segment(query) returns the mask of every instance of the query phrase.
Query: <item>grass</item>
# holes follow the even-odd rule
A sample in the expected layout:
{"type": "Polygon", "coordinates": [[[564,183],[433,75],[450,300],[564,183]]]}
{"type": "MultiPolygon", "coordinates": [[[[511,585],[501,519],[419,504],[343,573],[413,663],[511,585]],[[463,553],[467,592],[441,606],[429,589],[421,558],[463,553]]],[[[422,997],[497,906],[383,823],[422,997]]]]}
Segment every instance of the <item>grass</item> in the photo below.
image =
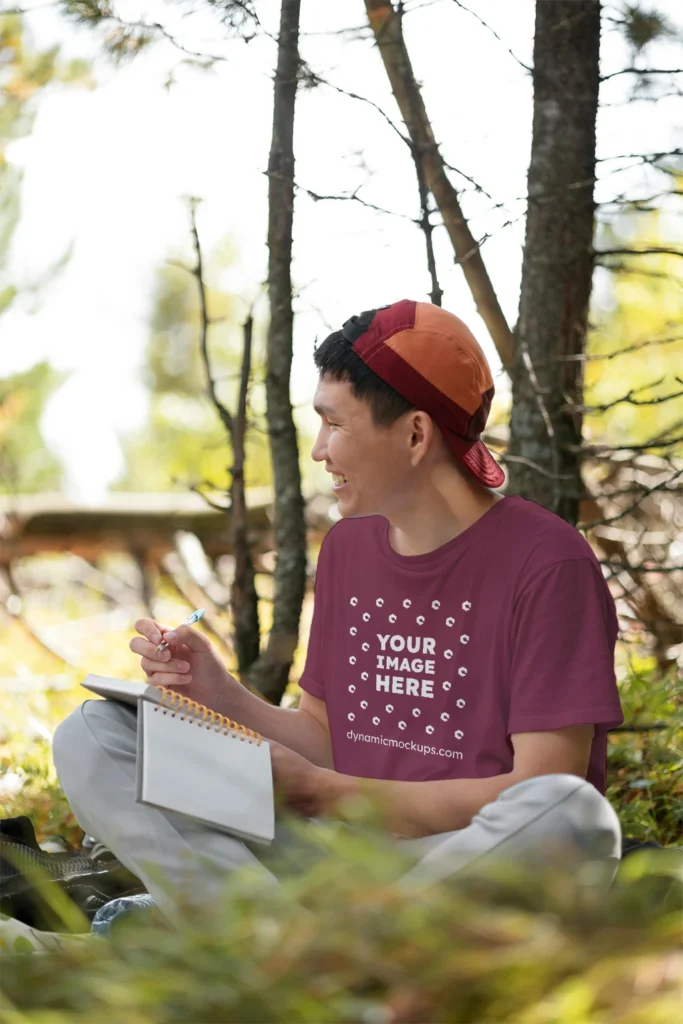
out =
{"type": "MultiPolygon", "coordinates": [[[[583,889],[576,878],[525,873],[520,869],[460,881],[409,895],[395,883],[401,867],[394,854],[366,839],[341,834],[330,825],[325,856],[316,866],[275,890],[265,890],[248,874],[227,880],[222,905],[201,911],[184,908],[182,929],[139,918],[121,922],[108,941],[94,939],[86,949],[50,956],[13,956],[2,959],[1,1024],[222,1024],[226,1022],[361,1022],[389,1024],[441,1022],[535,1024],[672,1024],[680,1018],[682,875],[678,852],[629,856],[609,892],[599,895],[583,889]]],[[[632,666],[619,685],[628,724],[666,723],[663,730],[611,733],[608,748],[608,797],[618,813],[625,835],[683,847],[683,704],[675,675],[662,679],[647,664],[632,666]]],[[[67,805],[51,765],[49,735],[59,720],[82,699],[76,672],[65,690],[51,693],[0,694],[0,774],[18,776],[22,788],[5,796],[1,815],[29,814],[41,840],[56,833],[77,844],[82,834],[67,805]]],[[[119,637],[116,652],[101,645],[92,661],[94,671],[134,675],[119,637]]]]}

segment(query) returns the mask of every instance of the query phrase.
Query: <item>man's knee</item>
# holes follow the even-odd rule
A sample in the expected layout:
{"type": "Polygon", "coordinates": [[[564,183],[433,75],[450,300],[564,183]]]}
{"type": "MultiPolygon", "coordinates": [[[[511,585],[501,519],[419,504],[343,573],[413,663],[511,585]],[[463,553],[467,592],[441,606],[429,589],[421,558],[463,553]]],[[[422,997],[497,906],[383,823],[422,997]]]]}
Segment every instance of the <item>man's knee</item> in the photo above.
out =
{"type": "Polygon", "coordinates": [[[120,746],[130,752],[134,751],[135,718],[128,709],[112,701],[88,700],[73,711],[57,728],[54,734],[52,747],[55,769],[65,790],[91,778],[106,752],[110,752],[120,746]]]}
{"type": "Polygon", "coordinates": [[[621,848],[621,831],[618,817],[610,804],[590,782],[578,776],[558,773],[530,778],[514,785],[500,795],[499,800],[528,804],[531,812],[538,815],[539,822],[545,818],[549,835],[555,834],[560,840],[570,840],[585,851],[587,855],[600,859],[619,859],[621,848]]]}

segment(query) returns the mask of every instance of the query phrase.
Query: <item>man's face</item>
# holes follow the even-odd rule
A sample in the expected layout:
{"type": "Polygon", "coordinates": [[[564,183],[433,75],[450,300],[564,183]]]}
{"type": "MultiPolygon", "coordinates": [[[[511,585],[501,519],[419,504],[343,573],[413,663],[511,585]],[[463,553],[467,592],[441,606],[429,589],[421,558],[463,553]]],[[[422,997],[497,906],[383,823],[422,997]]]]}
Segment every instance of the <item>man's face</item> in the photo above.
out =
{"type": "Polygon", "coordinates": [[[369,404],[355,397],[348,382],[323,379],[319,382],[314,399],[314,406],[321,419],[321,427],[312,451],[312,459],[325,463],[326,470],[333,475],[333,487],[339,503],[339,511],[343,517],[359,517],[380,514],[389,518],[393,510],[399,508],[409,495],[413,474],[411,470],[409,413],[388,427],[375,425],[369,404]]]}

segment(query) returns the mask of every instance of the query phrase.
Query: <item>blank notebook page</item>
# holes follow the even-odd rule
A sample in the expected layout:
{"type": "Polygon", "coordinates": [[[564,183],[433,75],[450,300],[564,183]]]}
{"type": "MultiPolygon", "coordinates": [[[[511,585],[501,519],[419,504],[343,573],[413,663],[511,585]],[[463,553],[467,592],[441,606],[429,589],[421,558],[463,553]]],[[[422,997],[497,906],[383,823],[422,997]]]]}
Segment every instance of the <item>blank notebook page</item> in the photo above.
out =
{"type": "Polygon", "coordinates": [[[269,744],[265,741],[257,742],[216,731],[202,723],[164,711],[158,706],[141,700],[138,717],[138,801],[181,813],[242,838],[262,842],[271,842],[274,834],[274,802],[269,744]]]}

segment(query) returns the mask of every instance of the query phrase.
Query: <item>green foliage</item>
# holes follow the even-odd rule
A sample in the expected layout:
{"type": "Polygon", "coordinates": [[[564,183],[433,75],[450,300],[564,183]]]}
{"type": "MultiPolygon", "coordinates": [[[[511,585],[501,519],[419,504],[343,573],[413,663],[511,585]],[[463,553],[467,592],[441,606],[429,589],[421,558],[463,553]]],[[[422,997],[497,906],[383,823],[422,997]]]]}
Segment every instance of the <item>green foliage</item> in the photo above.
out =
{"type": "Polygon", "coordinates": [[[2,277],[11,237],[19,216],[18,196],[21,178],[19,171],[8,159],[6,151],[8,144],[30,133],[36,114],[36,100],[44,89],[56,83],[65,83],[92,86],[93,82],[88,65],[80,60],[60,61],[58,45],[42,52],[34,50],[20,15],[0,15],[0,293],[9,294],[2,277]]]}
{"type": "Polygon", "coordinates": [[[683,699],[676,671],[665,677],[633,669],[620,685],[620,696],[627,725],[644,726],[663,724],[664,728],[656,728],[649,731],[612,733],[608,749],[608,797],[618,811],[624,834],[640,840],[652,839],[663,845],[683,845],[683,699]]]}
{"type": "Polygon", "coordinates": [[[46,363],[40,363],[29,370],[0,380],[0,493],[34,493],[42,491],[59,489],[62,473],[59,461],[45,446],[41,431],[40,420],[46,401],[62,381],[64,377],[46,363]]]}
{"type": "Polygon", "coordinates": [[[9,956],[3,961],[3,1019],[10,1024],[118,1024],[310,1022],[514,1022],[521,1024],[654,1024],[677,1020],[679,959],[673,951],[680,937],[679,910],[683,889],[678,868],[666,854],[626,864],[618,883],[605,895],[589,894],[575,879],[508,868],[411,893],[396,883],[406,863],[380,843],[331,826],[320,839],[322,857],[315,865],[278,888],[266,887],[248,870],[230,879],[222,899],[199,912],[187,908],[179,928],[167,927],[157,919],[130,918],[114,927],[110,940],[92,939],[88,945],[52,956],[9,956]]]}
{"type": "Polygon", "coordinates": [[[634,56],[640,55],[647,46],[654,42],[677,37],[676,28],[670,20],[663,14],[655,9],[648,10],[637,5],[627,4],[623,11],[622,29],[634,56]]]}
{"type": "MultiPolygon", "coordinates": [[[[206,371],[201,354],[201,320],[197,282],[190,272],[176,265],[168,265],[159,270],[155,290],[144,379],[151,392],[150,418],[142,431],[124,440],[127,469],[123,478],[116,484],[119,489],[146,491],[165,491],[177,484],[185,487],[209,485],[211,489],[226,490],[229,485],[232,457],[229,436],[208,393],[206,371]]],[[[206,260],[205,279],[209,316],[208,347],[211,370],[219,399],[232,414],[235,410],[242,348],[242,332],[236,301],[221,288],[221,278],[233,258],[228,244],[223,244],[206,260]]],[[[256,431],[253,422],[247,436],[246,473],[247,486],[261,486],[270,482],[270,467],[265,435],[256,431]]],[[[263,404],[263,387],[258,385],[252,389],[253,405],[263,404]]],[[[257,356],[253,361],[253,378],[258,379],[262,373],[257,356]]]]}
{"type": "MultiPolygon", "coordinates": [[[[683,396],[662,403],[661,398],[681,391],[676,377],[683,362],[683,337],[679,328],[683,318],[683,263],[678,256],[656,253],[646,255],[625,256],[611,274],[607,299],[595,298],[593,305],[593,328],[589,337],[585,381],[586,404],[606,405],[632,392],[633,402],[621,403],[604,412],[591,413],[585,418],[585,439],[617,445],[637,445],[668,438],[683,420],[683,396]],[[637,404],[656,398],[661,400],[656,404],[637,404]]],[[[666,236],[663,219],[658,212],[623,215],[617,222],[602,228],[598,249],[666,247],[677,242],[666,236]]],[[[666,449],[673,455],[683,451],[682,446],[666,449]]]]}

